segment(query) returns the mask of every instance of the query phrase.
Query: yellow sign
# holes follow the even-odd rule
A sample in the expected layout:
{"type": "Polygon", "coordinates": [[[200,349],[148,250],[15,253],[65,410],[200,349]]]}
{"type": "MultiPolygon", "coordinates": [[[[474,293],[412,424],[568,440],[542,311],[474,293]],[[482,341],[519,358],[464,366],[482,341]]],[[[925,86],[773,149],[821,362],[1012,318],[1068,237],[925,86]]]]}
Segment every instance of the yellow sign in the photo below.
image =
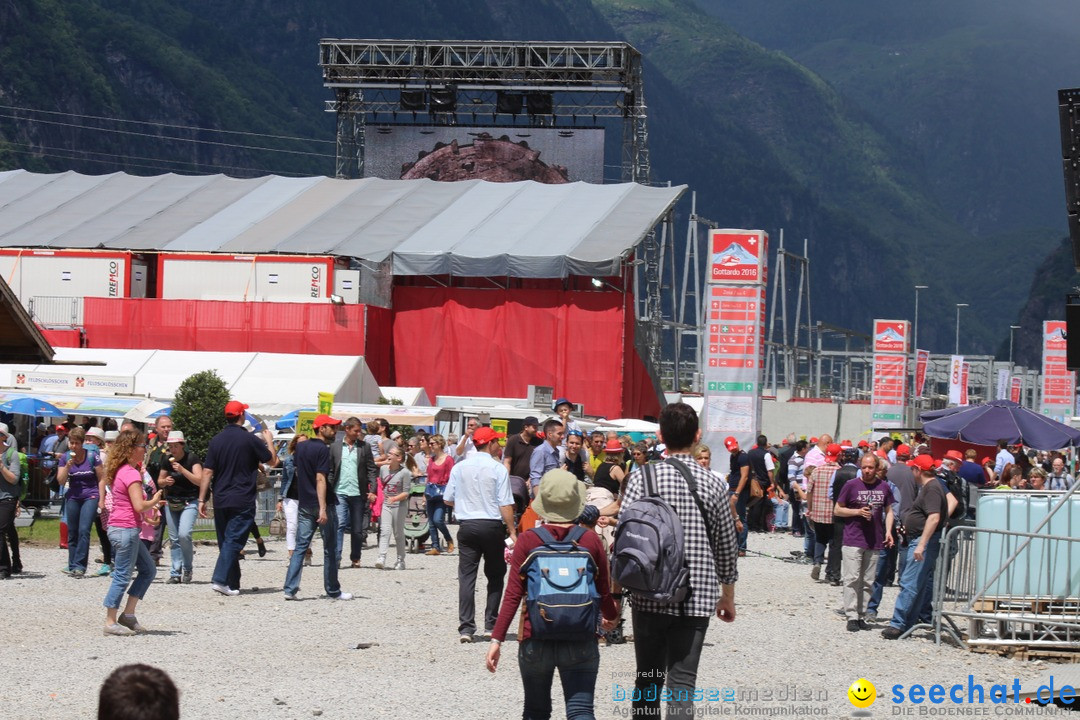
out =
{"type": "MultiPolygon", "coordinates": [[[[491,422],[491,428],[497,432],[506,434],[508,430],[508,421],[503,419],[493,419],[491,422]]],[[[499,442],[500,444],[505,446],[505,438],[499,442]]]]}
{"type": "Polygon", "coordinates": [[[298,414],[298,419],[296,427],[296,434],[304,434],[310,439],[316,437],[313,425],[315,418],[321,413],[314,411],[303,411],[298,414]]]}
{"type": "Polygon", "coordinates": [[[318,414],[331,414],[333,409],[334,397],[334,393],[318,392],[318,414]]]}

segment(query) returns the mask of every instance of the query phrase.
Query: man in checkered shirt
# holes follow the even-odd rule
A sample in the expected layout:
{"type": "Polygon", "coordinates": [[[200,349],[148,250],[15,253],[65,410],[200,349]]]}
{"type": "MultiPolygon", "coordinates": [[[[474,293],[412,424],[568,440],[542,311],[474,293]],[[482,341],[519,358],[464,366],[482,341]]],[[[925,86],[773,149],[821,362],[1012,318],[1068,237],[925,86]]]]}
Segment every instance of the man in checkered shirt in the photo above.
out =
{"type": "MultiPolygon", "coordinates": [[[[668,456],[676,458],[688,467],[696,482],[698,495],[707,511],[703,519],[681,472],[669,463],[654,463],[657,492],[676,512],[683,524],[684,553],[689,565],[691,591],[687,599],[677,604],[662,604],[635,597],[632,610],[636,661],[636,688],[641,692],[633,707],[634,716],[660,717],[660,688],[666,685],[673,697],[668,703],[668,718],[693,717],[693,696],[699,660],[710,618],[714,614],[727,623],[735,620],[734,585],[737,579],[738,538],[729,505],[728,490],[721,478],[702,467],[692,459],[691,449],[701,438],[697,413],[686,403],[666,405],[659,418],[659,438],[667,447],[668,456]]],[[[621,504],[624,510],[646,494],[641,470],[636,470],[629,476],[621,504]]]]}
{"type": "Polygon", "coordinates": [[[808,505],[807,516],[814,525],[815,543],[811,578],[816,581],[820,578],[821,566],[825,559],[825,550],[832,540],[834,531],[833,518],[834,504],[829,495],[833,477],[839,468],[837,461],[842,451],[841,445],[829,444],[824,453],[825,464],[812,468],[809,476],[807,487],[808,505]]]}

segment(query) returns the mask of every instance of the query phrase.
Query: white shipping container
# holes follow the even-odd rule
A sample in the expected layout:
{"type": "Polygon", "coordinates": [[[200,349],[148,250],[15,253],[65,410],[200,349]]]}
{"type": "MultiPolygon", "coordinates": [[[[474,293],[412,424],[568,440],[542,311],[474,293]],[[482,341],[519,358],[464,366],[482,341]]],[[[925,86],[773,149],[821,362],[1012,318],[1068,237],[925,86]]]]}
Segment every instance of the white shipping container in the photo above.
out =
{"type": "Polygon", "coordinates": [[[227,256],[194,258],[190,256],[163,256],[160,263],[159,284],[162,298],[243,301],[296,302],[327,302],[334,262],[320,258],[285,260],[273,257],[227,256]]]}
{"type": "Polygon", "coordinates": [[[0,256],[0,266],[6,270],[5,280],[12,276],[11,284],[25,304],[31,297],[128,297],[128,255],[117,253],[46,251],[25,251],[21,256],[13,254],[0,256]]]}

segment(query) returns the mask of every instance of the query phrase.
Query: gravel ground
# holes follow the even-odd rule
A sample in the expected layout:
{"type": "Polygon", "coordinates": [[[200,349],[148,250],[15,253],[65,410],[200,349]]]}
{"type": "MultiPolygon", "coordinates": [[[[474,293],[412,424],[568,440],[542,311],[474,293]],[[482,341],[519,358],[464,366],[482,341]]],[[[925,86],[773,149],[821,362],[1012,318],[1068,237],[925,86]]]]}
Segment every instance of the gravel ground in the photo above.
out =
{"type": "MultiPolygon", "coordinates": [[[[520,716],[521,690],[514,643],[505,645],[500,671],[493,676],[483,667],[487,643],[459,644],[456,629],[456,556],[409,556],[407,571],[374,570],[375,552],[365,551],[363,568],[341,570],[342,587],[358,596],[352,602],[332,602],[321,596],[321,566],[305,568],[300,602],[284,602],[281,592],[287,557],[283,541],[268,541],[268,556],[259,560],[253,546],[243,565],[245,592],[233,599],[217,595],[207,586],[217,548],[198,547],[194,584],[166,586],[167,569],[161,568],[137,615],[152,633],[128,638],[103,636],[105,578],[70,579],[59,572],[67,551],[28,547],[22,552],[27,574],[1,583],[8,619],[0,630],[0,645],[6,660],[0,700],[4,718],[83,718],[93,716],[98,689],[104,677],[118,665],[139,661],[165,668],[179,685],[185,718],[438,717],[507,719],[520,716]]],[[[1048,666],[968,652],[920,638],[888,643],[876,632],[847,633],[839,615],[840,589],[809,580],[809,567],[777,560],[802,544],[792,537],[751,535],[750,547],[764,554],[741,559],[735,624],[712,621],[699,672],[699,687],[758,691],[758,699],[700,704],[708,714],[747,717],[790,712],[790,704],[806,707],[816,717],[849,717],[853,709],[846,699],[847,687],[862,676],[878,687],[877,717],[890,715],[889,689],[894,683],[962,683],[970,673],[986,686],[1019,678],[1027,690],[1048,666]],[[814,693],[812,701],[765,700],[764,692],[787,693],[814,693]]],[[[621,716],[630,703],[613,701],[614,686],[633,686],[634,644],[602,648],[596,695],[596,717],[621,716]]],[[[890,611],[897,589],[887,588],[881,614],[890,611]]],[[[555,717],[561,717],[561,694],[555,682],[555,717]]]]}

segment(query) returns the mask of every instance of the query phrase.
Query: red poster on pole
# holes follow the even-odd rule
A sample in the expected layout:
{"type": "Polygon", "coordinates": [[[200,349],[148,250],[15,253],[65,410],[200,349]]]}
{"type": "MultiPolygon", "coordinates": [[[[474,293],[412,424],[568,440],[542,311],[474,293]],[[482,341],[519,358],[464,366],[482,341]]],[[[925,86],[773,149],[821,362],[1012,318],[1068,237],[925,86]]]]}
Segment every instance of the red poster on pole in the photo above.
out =
{"type": "Polygon", "coordinates": [[[924,350],[916,350],[917,356],[915,374],[915,397],[921,397],[924,389],[928,366],[929,356],[929,352],[924,350]]]}
{"type": "Polygon", "coordinates": [[[909,323],[905,320],[892,320],[874,319],[874,341],[873,352],[878,353],[896,353],[905,354],[909,351],[907,343],[909,323]]]}
{"type": "Polygon", "coordinates": [[[1022,387],[1022,378],[1018,377],[1011,378],[1010,399],[1016,403],[1020,403],[1022,387]]]}
{"type": "Polygon", "coordinates": [[[709,282],[720,282],[755,283],[765,281],[763,266],[767,253],[768,235],[759,231],[729,230],[713,230],[710,234],[710,267],[709,282]]]}
{"type": "Polygon", "coordinates": [[[959,405],[964,406],[968,405],[968,385],[970,365],[966,362],[962,364],[960,394],[960,400],[959,405]]]}

